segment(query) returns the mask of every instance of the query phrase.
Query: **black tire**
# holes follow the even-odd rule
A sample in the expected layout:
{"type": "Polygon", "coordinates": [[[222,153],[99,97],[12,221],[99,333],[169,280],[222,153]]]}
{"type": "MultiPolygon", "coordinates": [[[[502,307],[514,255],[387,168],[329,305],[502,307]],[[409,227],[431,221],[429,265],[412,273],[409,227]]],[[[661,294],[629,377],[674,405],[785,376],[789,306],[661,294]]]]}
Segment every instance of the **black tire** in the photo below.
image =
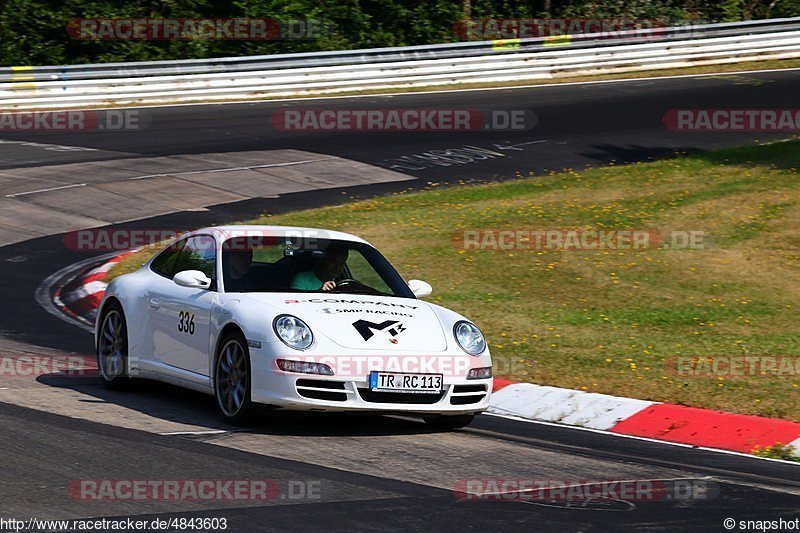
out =
{"type": "Polygon", "coordinates": [[[438,429],[449,430],[459,429],[468,426],[474,419],[476,414],[457,415],[442,415],[426,417],[424,419],[427,424],[438,429]]]}
{"type": "Polygon", "coordinates": [[[214,391],[218,410],[223,419],[231,425],[243,425],[250,421],[254,413],[254,407],[251,400],[251,375],[250,357],[246,339],[240,331],[228,333],[221,341],[216,355],[214,369],[214,391]]]}
{"type": "Polygon", "coordinates": [[[106,387],[112,390],[117,390],[127,387],[130,383],[128,361],[128,340],[126,319],[121,305],[113,299],[104,306],[96,349],[98,374],[106,387]]]}

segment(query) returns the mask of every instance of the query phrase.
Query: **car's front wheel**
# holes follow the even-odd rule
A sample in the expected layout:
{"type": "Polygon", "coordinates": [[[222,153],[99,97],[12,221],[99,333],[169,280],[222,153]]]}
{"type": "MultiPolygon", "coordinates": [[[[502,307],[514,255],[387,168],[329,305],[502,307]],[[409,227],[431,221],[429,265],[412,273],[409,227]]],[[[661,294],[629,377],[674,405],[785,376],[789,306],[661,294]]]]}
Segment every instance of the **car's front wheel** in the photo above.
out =
{"type": "Polygon", "coordinates": [[[244,336],[238,331],[225,336],[220,344],[216,359],[214,379],[215,395],[219,411],[228,424],[242,425],[250,419],[253,413],[253,406],[251,400],[251,377],[249,351],[244,336]]]}
{"type": "Polygon", "coordinates": [[[104,307],[97,345],[97,358],[98,372],[105,386],[110,389],[118,389],[125,385],[129,382],[127,365],[128,361],[128,342],[126,321],[121,305],[115,301],[111,301],[104,307]]]}
{"type": "Polygon", "coordinates": [[[463,415],[442,415],[425,417],[424,419],[427,424],[438,429],[449,430],[462,428],[468,426],[474,419],[476,414],[465,414],[463,415]]]}

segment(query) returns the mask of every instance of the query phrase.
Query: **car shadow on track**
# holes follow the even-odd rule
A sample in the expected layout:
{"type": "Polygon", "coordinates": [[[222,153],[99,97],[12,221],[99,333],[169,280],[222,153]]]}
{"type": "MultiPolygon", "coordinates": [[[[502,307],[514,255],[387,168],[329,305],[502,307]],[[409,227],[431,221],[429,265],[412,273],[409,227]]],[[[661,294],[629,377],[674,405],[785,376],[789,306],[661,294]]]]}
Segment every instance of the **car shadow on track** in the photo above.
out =
{"type": "MultiPolygon", "coordinates": [[[[261,408],[248,427],[239,427],[226,424],[217,413],[213,396],[154,381],[137,379],[123,390],[108,390],[96,375],[69,375],[58,373],[38,376],[37,382],[46,386],[72,390],[83,395],[78,401],[85,405],[86,409],[92,409],[91,404],[112,404],[161,420],[195,427],[197,434],[206,431],[230,431],[260,434],[306,436],[348,436],[352,437],[389,435],[434,434],[442,431],[427,426],[419,420],[411,418],[370,414],[303,412],[282,411],[261,408]]],[[[113,420],[104,421],[95,417],[87,417],[97,421],[113,424],[113,420]]]]}

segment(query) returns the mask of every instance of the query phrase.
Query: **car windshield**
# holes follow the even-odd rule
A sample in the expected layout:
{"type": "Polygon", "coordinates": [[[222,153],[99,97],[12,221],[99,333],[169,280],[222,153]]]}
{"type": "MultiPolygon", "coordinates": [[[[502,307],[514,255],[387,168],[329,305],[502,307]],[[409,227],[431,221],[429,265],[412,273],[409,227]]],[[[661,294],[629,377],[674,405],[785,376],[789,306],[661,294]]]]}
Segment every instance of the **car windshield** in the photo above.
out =
{"type": "Polygon", "coordinates": [[[413,298],[413,293],[387,260],[374,248],[366,244],[342,240],[316,239],[304,242],[298,239],[235,237],[225,241],[222,247],[222,267],[225,292],[319,292],[380,295],[413,298]]]}

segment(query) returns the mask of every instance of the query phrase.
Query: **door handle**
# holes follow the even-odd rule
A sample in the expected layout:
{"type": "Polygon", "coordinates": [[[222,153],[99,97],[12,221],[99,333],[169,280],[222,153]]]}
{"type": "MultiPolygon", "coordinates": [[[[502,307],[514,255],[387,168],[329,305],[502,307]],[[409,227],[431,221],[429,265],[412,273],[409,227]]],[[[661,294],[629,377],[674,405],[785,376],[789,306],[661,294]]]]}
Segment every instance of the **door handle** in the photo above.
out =
{"type": "Polygon", "coordinates": [[[150,308],[154,309],[158,309],[160,307],[161,303],[159,299],[152,297],[154,298],[149,298],[149,304],[150,308]]]}

